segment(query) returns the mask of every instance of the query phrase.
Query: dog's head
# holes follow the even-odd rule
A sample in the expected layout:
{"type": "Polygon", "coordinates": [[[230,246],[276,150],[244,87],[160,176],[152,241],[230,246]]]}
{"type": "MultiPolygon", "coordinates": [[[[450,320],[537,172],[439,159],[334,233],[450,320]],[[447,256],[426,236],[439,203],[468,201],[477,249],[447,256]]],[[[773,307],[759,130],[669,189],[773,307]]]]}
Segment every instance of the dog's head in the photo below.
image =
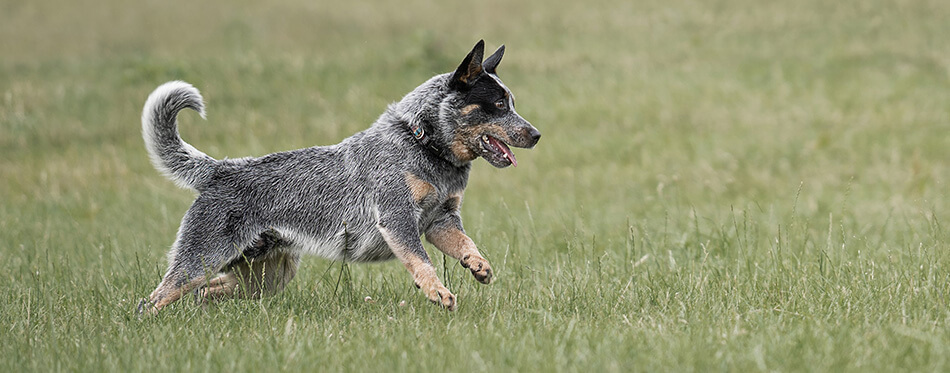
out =
{"type": "Polygon", "coordinates": [[[423,84],[393,107],[400,115],[403,121],[408,123],[417,138],[429,143],[440,151],[442,156],[457,164],[467,164],[479,157],[485,158],[491,165],[500,168],[518,164],[509,146],[527,148],[535,146],[541,136],[540,132],[516,112],[514,106],[514,96],[498,77],[496,70],[505,50],[503,45],[483,62],[484,42],[479,41],[454,72],[440,75],[423,84]]]}
{"type": "Polygon", "coordinates": [[[443,131],[448,142],[448,148],[455,157],[462,161],[470,161],[480,156],[496,167],[501,168],[517,164],[516,158],[509,147],[532,148],[540,140],[541,133],[515,111],[513,94],[502,82],[496,73],[496,69],[503,56],[505,49],[504,44],[483,62],[484,42],[479,41],[448,80],[449,89],[455,92],[454,99],[448,102],[453,110],[457,110],[455,120],[443,122],[443,131]]]}

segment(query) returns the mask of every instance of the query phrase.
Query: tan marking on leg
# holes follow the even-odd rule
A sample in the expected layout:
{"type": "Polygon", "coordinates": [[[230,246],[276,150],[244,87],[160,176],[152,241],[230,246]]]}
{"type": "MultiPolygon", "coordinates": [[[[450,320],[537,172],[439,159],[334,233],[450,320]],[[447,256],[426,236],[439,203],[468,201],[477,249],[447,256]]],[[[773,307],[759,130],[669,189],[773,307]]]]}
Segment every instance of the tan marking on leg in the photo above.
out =
{"type": "Polygon", "coordinates": [[[219,286],[229,284],[236,282],[236,278],[233,273],[228,273],[219,275],[208,282],[207,287],[219,286]]]}
{"type": "Polygon", "coordinates": [[[395,255],[404,265],[412,276],[415,284],[424,294],[428,299],[434,303],[438,304],[450,311],[454,311],[456,303],[456,297],[441,282],[437,276],[435,268],[420,257],[410,252],[406,247],[402,246],[393,239],[391,234],[384,228],[378,227],[384,239],[393,251],[395,255]]]}
{"type": "Polygon", "coordinates": [[[431,184],[421,179],[415,175],[407,172],[405,175],[406,182],[414,201],[418,203],[422,201],[426,197],[436,191],[435,187],[431,184]]]}
{"type": "Polygon", "coordinates": [[[464,107],[460,110],[460,114],[463,115],[467,115],[471,113],[474,110],[480,107],[480,105],[476,104],[471,104],[464,107]]]}
{"type": "Polygon", "coordinates": [[[166,306],[178,300],[186,293],[190,292],[205,282],[205,276],[200,276],[181,286],[172,285],[173,277],[167,275],[156,289],[150,296],[147,304],[150,305],[146,311],[150,314],[154,314],[166,306]]]}
{"type": "Polygon", "coordinates": [[[437,230],[426,233],[426,239],[447,255],[460,260],[460,264],[471,271],[474,277],[480,282],[488,284],[492,281],[493,273],[489,263],[485,258],[481,256],[474,242],[467,235],[453,227],[451,228],[437,230]]]}
{"type": "Polygon", "coordinates": [[[201,289],[200,294],[206,301],[215,301],[232,298],[234,297],[235,290],[237,290],[240,282],[236,275],[232,271],[218,276],[210,281],[207,287],[201,289]]]}
{"type": "Polygon", "coordinates": [[[460,259],[466,255],[473,254],[479,254],[475,244],[469,237],[456,228],[453,227],[444,229],[434,230],[426,233],[425,238],[442,252],[456,259],[460,259]]]}

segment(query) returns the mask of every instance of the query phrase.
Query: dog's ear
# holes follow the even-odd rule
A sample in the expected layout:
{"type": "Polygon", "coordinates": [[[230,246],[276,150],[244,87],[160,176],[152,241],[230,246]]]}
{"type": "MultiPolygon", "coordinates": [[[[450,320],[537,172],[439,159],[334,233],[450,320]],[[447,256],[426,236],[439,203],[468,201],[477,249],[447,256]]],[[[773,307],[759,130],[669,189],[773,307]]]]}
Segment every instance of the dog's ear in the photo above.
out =
{"type": "Polygon", "coordinates": [[[496,71],[495,71],[503,56],[505,51],[505,46],[501,45],[496,51],[483,62],[483,66],[486,72],[492,74],[496,74],[496,71]]]}
{"type": "Polygon", "coordinates": [[[450,79],[450,86],[457,89],[468,87],[472,84],[483,71],[482,62],[484,51],[484,41],[480,40],[474,47],[472,51],[467,55],[450,79]]]}

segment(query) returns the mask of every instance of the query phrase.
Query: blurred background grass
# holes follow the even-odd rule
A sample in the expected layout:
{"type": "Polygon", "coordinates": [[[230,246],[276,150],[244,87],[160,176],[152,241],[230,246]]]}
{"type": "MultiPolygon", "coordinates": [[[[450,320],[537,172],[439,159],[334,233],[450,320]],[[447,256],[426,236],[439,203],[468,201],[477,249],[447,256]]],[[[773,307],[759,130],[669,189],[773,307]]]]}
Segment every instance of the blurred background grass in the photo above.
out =
{"type": "Polygon", "coordinates": [[[462,4],[428,1],[334,3],[321,1],[83,2],[7,0],[0,4],[0,307],[2,365],[15,370],[371,369],[712,370],[944,370],[950,339],[948,331],[947,174],[950,111],[950,4],[938,1],[711,1],[485,2],[462,4]],[[370,125],[385,107],[431,76],[452,70],[476,41],[483,38],[492,50],[504,42],[509,49],[498,71],[518,98],[518,111],[545,134],[537,149],[517,151],[521,167],[499,171],[477,160],[462,209],[467,229],[498,271],[498,283],[477,287],[464,270],[431,251],[445,281],[460,297],[460,311],[450,315],[426,304],[398,263],[343,267],[317,258],[306,258],[301,274],[281,296],[257,302],[231,302],[204,310],[183,302],[157,318],[139,321],[131,310],[155,286],[164,268],[164,254],[193,195],[162,178],[149,164],[140,135],[139,112],[149,92],[166,80],[183,79],[200,88],[208,104],[207,122],[188,112],[181,116],[183,138],[214,157],[239,157],[336,142],[370,125]]]}

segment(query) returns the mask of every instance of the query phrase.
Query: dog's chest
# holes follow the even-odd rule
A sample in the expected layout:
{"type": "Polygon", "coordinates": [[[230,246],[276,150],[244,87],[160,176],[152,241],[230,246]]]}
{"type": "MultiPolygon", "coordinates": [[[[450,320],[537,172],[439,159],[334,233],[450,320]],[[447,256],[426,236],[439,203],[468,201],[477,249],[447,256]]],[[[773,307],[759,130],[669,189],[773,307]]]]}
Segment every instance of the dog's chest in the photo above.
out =
{"type": "Polygon", "coordinates": [[[420,230],[420,234],[424,234],[432,225],[435,222],[446,215],[452,213],[453,209],[446,207],[450,205],[448,196],[434,194],[429,197],[421,201],[420,200],[417,218],[417,224],[420,230]]]}

